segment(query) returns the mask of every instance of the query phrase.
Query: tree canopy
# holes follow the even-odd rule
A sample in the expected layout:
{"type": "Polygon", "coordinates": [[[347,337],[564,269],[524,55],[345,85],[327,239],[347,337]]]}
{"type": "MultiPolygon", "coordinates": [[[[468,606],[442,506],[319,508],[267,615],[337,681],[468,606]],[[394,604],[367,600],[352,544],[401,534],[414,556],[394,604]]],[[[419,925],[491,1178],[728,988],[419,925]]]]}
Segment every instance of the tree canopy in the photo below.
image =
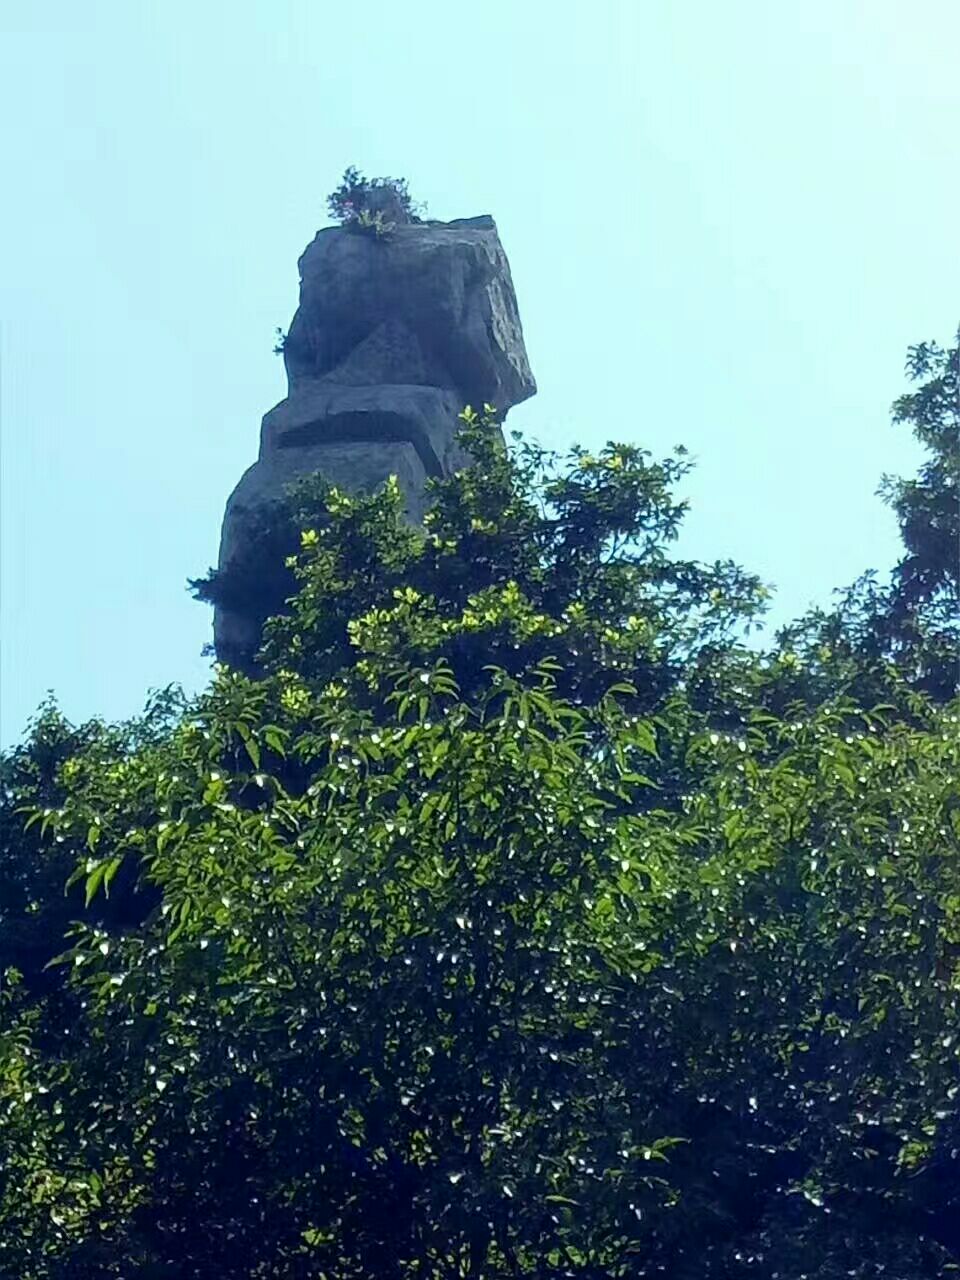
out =
{"type": "Polygon", "coordinates": [[[684,506],[674,494],[688,462],[622,445],[560,457],[521,443],[506,451],[491,413],[463,415],[474,466],[435,486],[425,529],[409,527],[397,486],[363,499],[312,482],[290,495],[289,605],[266,624],[257,675],[222,669],[199,699],[159,695],[138,722],[72,728],[49,706],[0,772],[0,1272],[33,1280],[142,1276],[389,1278],[640,1277],[779,1280],[949,1276],[960,1264],[957,1061],[960,1044],[960,708],[947,674],[956,570],[948,545],[958,473],[949,416],[957,353],[926,347],[911,357],[923,387],[897,405],[934,453],[918,481],[885,485],[904,529],[905,555],[890,584],[788,629],[768,653],[743,641],[765,607],[763,585],[734,564],[693,564],[672,553],[684,506]]]}

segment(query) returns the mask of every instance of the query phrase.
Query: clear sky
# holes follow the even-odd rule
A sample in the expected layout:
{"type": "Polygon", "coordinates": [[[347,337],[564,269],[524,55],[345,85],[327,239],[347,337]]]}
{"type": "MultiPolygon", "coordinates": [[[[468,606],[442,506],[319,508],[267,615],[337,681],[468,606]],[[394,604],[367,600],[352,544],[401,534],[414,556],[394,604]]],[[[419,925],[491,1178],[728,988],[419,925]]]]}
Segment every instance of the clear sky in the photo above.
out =
{"type": "Polygon", "coordinates": [[[913,471],[918,453],[887,417],[910,342],[950,338],[960,316],[960,4],[955,0],[686,0],[512,0],[331,3],[327,0],[0,0],[0,128],[5,182],[0,214],[2,500],[0,741],[13,741],[48,688],[72,718],[133,714],[150,686],[203,684],[211,617],[184,586],[215,562],[223,501],[256,452],[260,418],[286,391],[273,330],[289,323],[297,300],[296,258],[325,219],[325,197],[351,162],[370,175],[402,174],[434,218],[493,213],[511,262],[538,393],[510,421],[550,445],[625,439],[662,451],[681,441],[698,457],[684,551],[705,558],[734,557],[777,586],[776,623],[796,614],[870,567],[888,569],[897,555],[896,527],[874,493],[883,471],[913,471]]]}

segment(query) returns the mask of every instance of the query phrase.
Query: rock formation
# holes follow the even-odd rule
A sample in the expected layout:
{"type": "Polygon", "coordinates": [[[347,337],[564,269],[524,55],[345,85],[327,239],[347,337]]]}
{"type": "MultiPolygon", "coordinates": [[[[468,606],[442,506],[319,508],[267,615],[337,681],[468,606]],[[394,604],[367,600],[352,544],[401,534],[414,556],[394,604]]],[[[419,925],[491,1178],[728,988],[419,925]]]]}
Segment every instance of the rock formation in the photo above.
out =
{"type": "MultiPolygon", "coordinates": [[[[218,573],[224,581],[254,581],[264,570],[266,532],[289,483],[317,471],[346,491],[371,492],[396,474],[412,521],[423,518],[425,479],[450,474],[467,461],[456,439],[458,415],[465,405],[494,404],[501,415],[536,391],[527,359],[509,266],[492,218],[486,216],[443,223],[415,222],[398,226],[385,238],[350,227],[321,229],[299,260],[300,301],[283,346],[289,394],[263,418],[258,461],[246,471],[227,502],[222,531],[218,573]]],[[[253,589],[244,604],[219,600],[214,617],[215,649],[220,660],[248,668],[257,645],[265,610],[253,589]]]]}

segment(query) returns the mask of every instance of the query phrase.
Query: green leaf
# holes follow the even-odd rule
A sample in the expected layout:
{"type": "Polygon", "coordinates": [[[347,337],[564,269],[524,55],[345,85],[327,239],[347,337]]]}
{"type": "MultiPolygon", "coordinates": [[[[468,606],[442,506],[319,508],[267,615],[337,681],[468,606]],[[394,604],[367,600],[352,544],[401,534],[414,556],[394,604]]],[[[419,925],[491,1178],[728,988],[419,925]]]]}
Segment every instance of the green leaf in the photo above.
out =
{"type": "Polygon", "coordinates": [[[106,861],[102,861],[87,875],[85,883],[85,906],[89,906],[104,878],[108,865],[106,861]]]}
{"type": "Polygon", "coordinates": [[[283,758],[286,754],[286,742],[289,737],[289,732],[274,725],[266,725],[263,730],[264,739],[271,748],[273,750],[283,758]]]}
{"type": "Polygon", "coordinates": [[[241,721],[237,723],[237,730],[243,742],[248,755],[251,761],[256,769],[260,769],[261,755],[259,744],[254,736],[246,724],[241,721]]]}

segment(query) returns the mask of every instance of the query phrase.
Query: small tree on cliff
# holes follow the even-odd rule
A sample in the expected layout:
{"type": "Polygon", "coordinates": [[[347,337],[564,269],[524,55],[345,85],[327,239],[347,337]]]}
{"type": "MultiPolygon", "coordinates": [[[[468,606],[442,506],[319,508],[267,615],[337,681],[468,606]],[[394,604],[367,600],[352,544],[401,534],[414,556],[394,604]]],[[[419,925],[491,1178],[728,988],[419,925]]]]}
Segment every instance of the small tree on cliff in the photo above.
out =
{"type": "MultiPolygon", "coordinates": [[[[705,567],[669,555],[683,509],[671,493],[686,464],[617,445],[560,459],[530,448],[508,458],[489,429],[467,415],[476,466],[438,485],[425,534],[407,527],[395,485],[370,500],[302,490],[291,611],[266,627],[262,680],[221,671],[209,692],[170,726],[73,740],[63,728],[26,746],[9,786],[9,805],[33,804],[29,856],[72,863],[75,917],[53,995],[34,968],[4,996],[0,1059],[0,1270],[31,1280],[142,1276],[454,1278],[671,1276],[683,1280],[938,1276],[959,1259],[956,1072],[960,749],[954,709],[915,698],[910,726],[838,697],[772,714],[774,687],[788,668],[739,649],[735,629],[759,611],[760,584],[728,563],[705,567]],[[38,780],[30,764],[50,739],[56,756],[38,780]]],[[[22,947],[50,889],[39,885],[16,909],[22,947]]],[[[17,867],[24,847],[10,824],[6,868],[17,867]]]]}
{"type": "Polygon", "coordinates": [[[388,177],[368,179],[357,169],[351,166],[345,171],[340,184],[327,199],[328,211],[335,220],[345,225],[373,232],[379,236],[387,235],[398,226],[418,222],[424,209],[410,197],[407,180],[388,177]]]}

